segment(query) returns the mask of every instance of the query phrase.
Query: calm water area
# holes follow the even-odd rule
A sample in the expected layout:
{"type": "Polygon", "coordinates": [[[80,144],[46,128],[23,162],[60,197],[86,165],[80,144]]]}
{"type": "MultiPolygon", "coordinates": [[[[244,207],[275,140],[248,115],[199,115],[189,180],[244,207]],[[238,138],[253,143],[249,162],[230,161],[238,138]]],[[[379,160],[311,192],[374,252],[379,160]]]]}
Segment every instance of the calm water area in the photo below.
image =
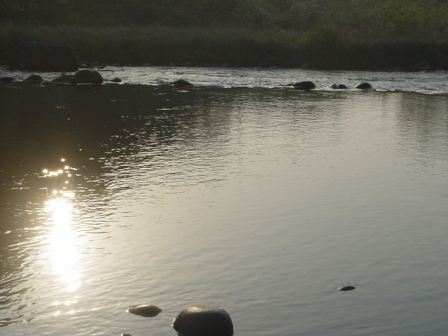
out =
{"type": "MultiPolygon", "coordinates": [[[[177,335],[170,325],[179,312],[190,305],[206,305],[224,308],[234,320],[235,336],[340,335],[447,335],[448,327],[448,73],[336,72],[274,69],[139,68],[106,68],[102,72],[105,78],[121,77],[123,83],[98,86],[0,85],[0,335],[26,335],[177,335]],[[157,316],[149,319],[125,312],[133,304],[153,304],[164,310],[157,316]],[[370,91],[326,89],[331,83],[342,83],[352,87],[363,80],[371,83],[376,90],[370,91]],[[312,80],[319,89],[311,92],[298,91],[283,85],[300,80],[312,80]],[[195,85],[181,90],[165,84],[182,77],[195,85]],[[337,287],[349,284],[357,289],[341,293],[337,287]]],[[[13,73],[19,79],[29,74],[13,73]]],[[[49,79],[59,74],[42,74],[49,79]]]]}

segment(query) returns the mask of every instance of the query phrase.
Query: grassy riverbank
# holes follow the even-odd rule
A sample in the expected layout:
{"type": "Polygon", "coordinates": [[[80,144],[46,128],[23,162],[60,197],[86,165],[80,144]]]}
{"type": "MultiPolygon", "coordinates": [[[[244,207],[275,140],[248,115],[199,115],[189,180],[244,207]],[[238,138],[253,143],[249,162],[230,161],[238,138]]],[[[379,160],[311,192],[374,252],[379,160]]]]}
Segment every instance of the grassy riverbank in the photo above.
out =
{"type": "Polygon", "coordinates": [[[448,43],[444,42],[402,39],[383,39],[373,36],[365,39],[340,33],[329,27],[322,26],[303,32],[282,28],[259,29],[244,27],[173,27],[151,26],[94,27],[3,24],[0,28],[0,63],[5,64],[4,52],[19,42],[27,40],[53,41],[68,45],[75,49],[83,62],[95,62],[125,65],[167,65],[252,67],[257,66],[299,67],[306,66],[318,69],[355,69],[386,70],[394,69],[409,70],[419,61],[426,61],[434,68],[448,68],[448,43]]]}

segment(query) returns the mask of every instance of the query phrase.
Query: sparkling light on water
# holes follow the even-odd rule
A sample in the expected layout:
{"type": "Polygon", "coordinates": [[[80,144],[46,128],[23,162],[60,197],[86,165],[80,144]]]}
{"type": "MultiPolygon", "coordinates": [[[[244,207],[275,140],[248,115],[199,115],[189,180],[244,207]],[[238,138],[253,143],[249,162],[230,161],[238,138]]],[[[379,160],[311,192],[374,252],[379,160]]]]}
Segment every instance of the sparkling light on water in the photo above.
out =
{"type": "Polygon", "coordinates": [[[66,286],[66,290],[70,292],[76,291],[80,285],[80,275],[76,270],[76,265],[79,259],[79,252],[76,247],[74,233],[72,227],[72,205],[68,198],[59,197],[46,202],[46,211],[51,212],[52,228],[49,238],[48,236],[50,256],[54,273],[58,275],[60,279],[66,286]]]}
{"type": "MultiPolygon", "coordinates": [[[[19,335],[159,335],[174,334],[170,323],[188,305],[201,304],[226,308],[234,321],[235,335],[441,335],[448,329],[445,312],[448,305],[447,213],[448,167],[447,145],[448,101],[445,86],[428,94],[389,92],[425,85],[437,88],[443,74],[385,74],[344,72],[324,73],[280,70],[276,71],[234,70],[238,77],[228,77],[231,89],[201,87],[201,83],[220,82],[202,70],[190,69],[156,76],[148,69],[142,81],[183,76],[195,82],[191,90],[182,92],[161,86],[104,85],[99,88],[48,87],[21,91],[9,89],[0,125],[18,121],[0,134],[5,154],[0,173],[0,198],[6,209],[0,213],[0,254],[3,263],[0,278],[0,334],[19,335]],[[285,88],[248,88],[257,76],[269,79],[269,86],[301,78],[316,80],[316,92],[299,92],[285,88]],[[378,89],[371,93],[322,89],[335,81],[352,85],[367,79],[378,89]],[[155,304],[164,310],[157,318],[147,320],[125,312],[133,304],[155,304]],[[339,285],[355,285],[356,291],[338,292],[339,285]],[[56,155],[68,155],[53,165],[56,155]],[[67,106],[65,112],[53,106],[67,106]]],[[[122,77],[128,83],[141,69],[122,77]]]]}
{"type": "MultiPolygon", "coordinates": [[[[73,205],[75,193],[65,188],[62,190],[52,190],[52,196],[45,203],[45,211],[51,215],[48,218],[48,223],[51,229],[47,238],[48,244],[48,252],[51,263],[53,273],[57,276],[59,281],[63,283],[64,290],[68,292],[75,292],[81,286],[81,275],[78,269],[78,265],[80,254],[77,246],[76,231],[74,227],[76,223],[73,220],[73,205]]],[[[71,177],[69,165],[52,172],[45,168],[43,171],[45,177],[58,177],[65,174],[66,175],[61,177],[71,177]]],[[[65,186],[69,184],[69,180],[64,180],[63,185],[65,186]]],[[[60,160],[65,163],[65,158],[60,160]]]]}

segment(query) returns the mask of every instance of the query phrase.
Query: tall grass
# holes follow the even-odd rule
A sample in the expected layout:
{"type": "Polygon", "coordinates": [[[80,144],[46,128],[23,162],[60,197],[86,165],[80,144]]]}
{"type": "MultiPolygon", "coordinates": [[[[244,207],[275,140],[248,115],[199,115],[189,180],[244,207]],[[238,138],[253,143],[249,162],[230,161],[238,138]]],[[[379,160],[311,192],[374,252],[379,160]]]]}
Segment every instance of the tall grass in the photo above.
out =
{"type": "Polygon", "coordinates": [[[193,27],[134,26],[112,27],[52,26],[33,26],[5,24],[0,26],[0,64],[5,61],[4,52],[19,42],[27,40],[52,41],[71,46],[83,61],[125,65],[129,64],[140,65],[147,63],[151,65],[168,65],[217,66],[225,65],[239,67],[263,66],[300,67],[307,63],[313,68],[330,69],[385,69],[397,67],[406,70],[419,61],[425,60],[435,67],[448,67],[448,44],[434,42],[399,40],[385,42],[376,40],[353,38],[327,27],[319,27],[307,32],[279,29],[262,30],[250,28],[220,27],[209,28],[193,27]]]}

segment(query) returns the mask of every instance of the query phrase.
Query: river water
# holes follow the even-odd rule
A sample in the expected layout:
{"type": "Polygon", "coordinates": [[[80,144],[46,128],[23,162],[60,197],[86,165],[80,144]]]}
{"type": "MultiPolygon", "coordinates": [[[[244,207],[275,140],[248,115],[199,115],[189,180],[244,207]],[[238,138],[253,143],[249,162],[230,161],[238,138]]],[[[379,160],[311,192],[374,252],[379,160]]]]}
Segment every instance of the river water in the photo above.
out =
{"type": "MultiPolygon", "coordinates": [[[[206,305],[224,308],[232,317],[236,335],[445,335],[448,330],[448,123],[448,77],[445,72],[423,73],[333,72],[276,69],[139,68],[107,68],[102,71],[105,78],[121,77],[124,83],[98,86],[0,85],[0,335],[176,335],[170,324],[181,310],[191,305],[206,305]],[[150,319],[126,313],[130,305],[155,304],[164,311],[150,319]],[[375,89],[369,92],[326,89],[331,83],[342,83],[352,87],[363,80],[371,83],[375,89]],[[283,85],[300,80],[314,80],[318,89],[311,92],[297,91],[283,85]],[[163,84],[183,77],[195,85],[182,90],[163,84]],[[337,287],[349,284],[357,289],[341,293],[337,287]]],[[[11,73],[18,79],[27,77],[26,73],[11,73]]],[[[50,80],[58,74],[42,74],[50,80]]]]}

